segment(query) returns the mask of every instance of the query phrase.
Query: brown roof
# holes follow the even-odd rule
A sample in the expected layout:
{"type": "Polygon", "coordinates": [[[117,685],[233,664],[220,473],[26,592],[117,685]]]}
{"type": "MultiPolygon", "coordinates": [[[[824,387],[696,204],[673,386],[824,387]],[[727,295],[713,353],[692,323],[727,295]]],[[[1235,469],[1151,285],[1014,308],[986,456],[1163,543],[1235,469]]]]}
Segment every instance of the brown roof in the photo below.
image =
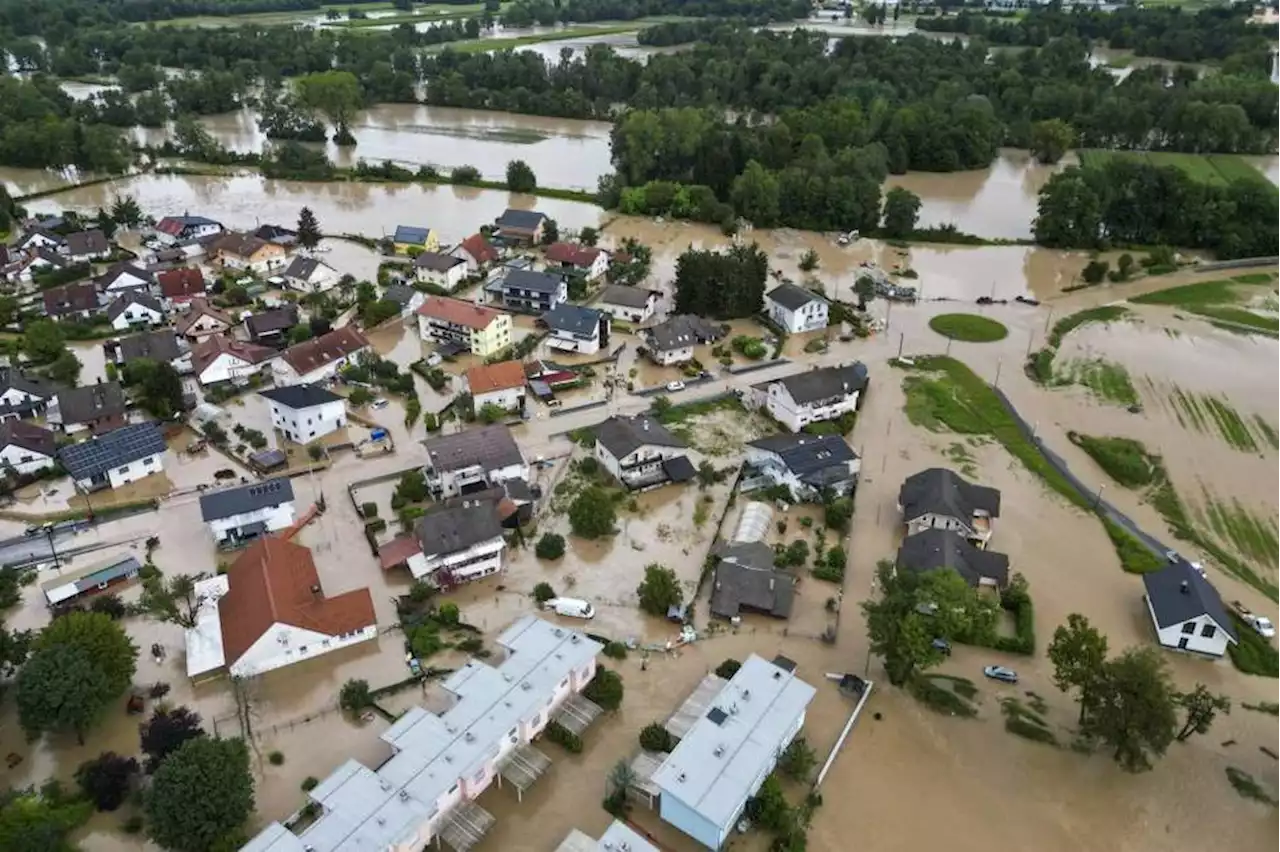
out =
{"type": "Polygon", "coordinates": [[[603,250],[595,247],[590,247],[564,242],[558,242],[547,247],[545,255],[547,260],[579,267],[590,267],[603,250]]]}
{"type": "Polygon", "coordinates": [[[48,430],[27,422],[19,420],[11,420],[0,423],[0,449],[11,444],[52,458],[57,453],[55,434],[48,430]]]}
{"type": "Polygon", "coordinates": [[[179,333],[184,334],[191,328],[200,317],[206,315],[218,320],[230,327],[236,324],[234,320],[226,314],[209,304],[206,299],[197,297],[191,300],[190,308],[184,317],[177,323],[176,328],[179,333]]]}
{"type": "Polygon", "coordinates": [[[368,588],[363,588],[330,598],[324,596],[312,555],[308,548],[279,538],[267,537],[256,541],[236,559],[227,572],[229,590],[220,598],[218,606],[225,658],[228,666],[237,661],[277,622],[335,637],[376,624],[372,598],[368,588]]]}
{"type": "Polygon", "coordinates": [[[283,360],[301,376],[368,346],[370,342],[360,331],[351,326],[345,326],[333,330],[317,338],[289,347],[282,355],[283,360]]]}
{"type": "Polygon", "coordinates": [[[193,371],[198,376],[224,352],[251,364],[256,364],[275,355],[275,350],[254,344],[240,341],[221,335],[211,335],[191,349],[193,371]]]}
{"type": "Polygon", "coordinates": [[[206,286],[203,275],[199,269],[187,267],[174,269],[159,273],[156,277],[160,287],[161,294],[168,298],[178,298],[204,295],[206,286]]]}
{"type": "Polygon", "coordinates": [[[379,547],[378,552],[380,564],[383,570],[388,570],[404,563],[411,557],[422,552],[421,544],[414,535],[408,534],[397,537],[379,547]]]}
{"type": "Polygon", "coordinates": [[[461,241],[460,247],[464,249],[479,263],[495,262],[499,256],[497,251],[485,238],[482,234],[477,233],[461,241]]]}
{"type": "Polygon", "coordinates": [[[417,310],[419,315],[444,321],[456,325],[479,330],[487,328],[493,320],[501,316],[503,312],[490,308],[484,307],[460,300],[437,296],[429,296],[417,310]]]}
{"type": "Polygon", "coordinates": [[[268,247],[281,248],[251,235],[234,232],[228,232],[217,239],[212,246],[213,253],[223,252],[245,258],[250,258],[258,252],[268,247]]]}
{"type": "Polygon", "coordinates": [[[96,310],[99,306],[97,289],[92,282],[80,282],[46,289],[42,295],[46,314],[50,316],[58,316],[79,311],[96,310]]]}
{"type": "Polygon", "coordinates": [[[470,393],[474,395],[520,387],[524,386],[526,378],[523,366],[520,361],[512,360],[494,364],[472,367],[465,373],[470,393]]]}

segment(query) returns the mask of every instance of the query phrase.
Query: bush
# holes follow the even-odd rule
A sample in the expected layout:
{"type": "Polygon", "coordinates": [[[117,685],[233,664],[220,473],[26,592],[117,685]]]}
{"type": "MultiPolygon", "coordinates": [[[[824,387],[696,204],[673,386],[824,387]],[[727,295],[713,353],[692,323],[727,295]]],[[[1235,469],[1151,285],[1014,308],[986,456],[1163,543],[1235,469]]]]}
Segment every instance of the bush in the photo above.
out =
{"type": "Polygon", "coordinates": [[[552,560],[560,559],[565,554],[565,540],[563,536],[553,533],[544,533],[539,539],[535,547],[535,554],[539,559],[552,560]]]}
{"type": "Polygon", "coordinates": [[[806,780],[817,764],[817,755],[803,736],[796,736],[779,757],[777,768],[783,775],[797,781],[802,781],[806,780]]]}
{"type": "Polygon", "coordinates": [[[362,503],[361,508],[361,513],[363,517],[367,519],[376,518],[378,515],[378,507],[376,502],[371,501],[362,503]]]}
{"type": "Polygon", "coordinates": [[[452,602],[447,602],[440,605],[437,611],[436,616],[437,620],[442,624],[449,627],[453,627],[458,625],[460,621],[460,611],[458,605],[452,602]]]}
{"type": "Polygon", "coordinates": [[[843,547],[835,546],[816,562],[811,574],[818,579],[838,583],[843,581],[847,562],[847,555],[843,547]]]}
{"type": "Polygon", "coordinates": [[[533,588],[533,596],[536,602],[540,604],[557,597],[557,594],[551,585],[545,582],[540,582],[533,588]]]}
{"type": "Polygon", "coordinates": [[[827,528],[842,531],[846,531],[852,516],[854,505],[852,498],[846,497],[841,497],[827,502],[824,506],[824,523],[827,528]]]}
{"type": "Polygon", "coordinates": [[[548,740],[561,746],[571,753],[577,754],[583,751],[582,739],[557,722],[551,720],[544,729],[544,734],[548,740]]]}
{"type": "Polygon", "coordinates": [[[119,620],[127,614],[127,607],[119,595],[112,593],[96,596],[90,604],[90,611],[104,614],[113,620],[119,620]]]}
{"type": "Polygon", "coordinates": [[[1263,638],[1233,612],[1228,612],[1239,641],[1228,645],[1228,650],[1232,661],[1236,668],[1245,673],[1273,678],[1277,678],[1280,665],[1280,657],[1267,640],[1263,638]]]}
{"type": "Polygon", "coordinates": [[[954,313],[937,315],[930,319],[929,326],[933,331],[947,338],[964,342],[996,342],[1008,336],[1008,328],[999,322],[980,315],[954,313]]]}
{"type": "Polygon", "coordinates": [[[628,653],[627,647],[624,643],[616,641],[610,641],[605,644],[602,650],[604,655],[617,660],[626,660],[628,653]]]}
{"type": "Polygon", "coordinates": [[[283,753],[277,750],[278,751],[273,751],[268,754],[268,762],[274,766],[281,766],[285,761],[285,757],[283,753]]]}
{"type": "Polygon", "coordinates": [[[309,776],[301,782],[301,790],[304,792],[308,792],[315,788],[319,784],[319,780],[314,776],[309,776]]]}
{"type": "Polygon", "coordinates": [[[593,539],[612,534],[615,530],[616,512],[613,500],[608,492],[597,486],[591,486],[582,490],[569,506],[569,518],[571,527],[575,535],[587,539],[593,539]]]}
{"type": "Polygon", "coordinates": [[[421,604],[425,602],[435,595],[436,589],[431,583],[424,579],[416,579],[412,583],[409,589],[408,596],[409,600],[416,604],[421,604]]]}
{"type": "Polygon", "coordinates": [[[726,658],[713,672],[718,676],[727,680],[732,679],[741,667],[741,662],[732,658],[726,658]]]}
{"type": "Polygon", "coordinates": [[[457,650],[470,654],[478,654],[483,648],[483,640],[477,637],[469,637],[456,643],[457,650]]]}
{"type": "Polygon", "coordinates": [[[1159,471],[1158,461],[1149,454],[1141,442],[1133,439],[1120,437],[1094,437],[1069,430],[1068,439],[1083,450],[1116,482],[1128,488],[1138,488],[1150,485],[1155,481],[1159,471]]]}
{"type": "Polygon", "coordinates": [[[654,722],[644,726],[639,735],[639,742],[642,748],[648,751],[667,753],[673,751],[678,742],[663,725],[654,722]]]}
{"type": "Polygon", "coordinates": [[[621,676],[616,672],[602,666],[597,669],[596,674],[583,690],[582,695],[595,703],[605,710],[610,711],[617,710],[623,700],[624,690],[621,676]]]}

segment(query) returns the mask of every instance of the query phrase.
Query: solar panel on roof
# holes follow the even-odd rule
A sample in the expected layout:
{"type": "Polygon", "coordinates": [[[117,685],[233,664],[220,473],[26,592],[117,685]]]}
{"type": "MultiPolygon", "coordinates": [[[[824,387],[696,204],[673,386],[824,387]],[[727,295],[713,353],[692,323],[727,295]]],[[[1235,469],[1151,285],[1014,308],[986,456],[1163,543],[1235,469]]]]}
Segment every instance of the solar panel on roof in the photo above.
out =
{"type": "Polygon", "coordinates": [[[715,724],[721,726],[728,717],[724,711],[717,707],[713,707],[707,714],[707,718],[715,724]]]}

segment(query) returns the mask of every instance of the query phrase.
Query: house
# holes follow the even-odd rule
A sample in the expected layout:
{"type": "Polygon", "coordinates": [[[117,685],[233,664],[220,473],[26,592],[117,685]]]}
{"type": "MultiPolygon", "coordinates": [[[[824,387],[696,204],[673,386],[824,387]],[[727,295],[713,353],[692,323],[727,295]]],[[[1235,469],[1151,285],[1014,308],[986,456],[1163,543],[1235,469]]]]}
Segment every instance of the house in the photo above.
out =
{"type": "Polygon", "coordinates": [[[57,451],[54,433],[41,427],[19,420],[0,421],[0,470],[16,472],[18,474],[31,474],[55,464],[57,451]]]}
{"type": "Polygon", "coordinates": [[[523,364],[515,359],[490,365],[482,365],[470,368],[466,374],[467,387],[472,399],[474,412],[478,415],[485,406],[493,405],[504,411],[515,411],[522,410],[524,405],[526,380],[523,364]]]}
{"type": "Polygon", "coordinates": [[[193,298],[189,303],[189,308],[186,314],[177,322],[175,327],[178,333],[194,343],[211,336],[221,335],[229,332],[236,323],[231,317],[214,307],[205,298],[193,298]]]}
{"type": "Polygon", "coordinates": [[[438,588],[447,588],[495,574],[502,570],[505,541],[498,511],[498,500],[464,500],[460,505],[443,507],[430,511],[419,519],[413,530],[419,549],[404,560],[414,579],[425,579],[438,588]]]}
{"type": "Polygon", "coordinates": [[[537,243],[542,241],[548,216],[537,211],[518,210],[507,208],[495,221],[497,236],[505,241],[519,243],[537,243]]]}
{"type": "Polygon", "coordinates": [[[609,263],[609,253],[601,248],[565,242],[556,242],[547,247],[544,258],[549,266],[555,266],[564,271],[582,275],[588,281],[595,280],[606,273],[609,263]]]}
{"type": "MultiPolygon", "coordinates": [[[[551,720],[559,720],[580,732],[600,714],[600,708],[579,695],[596,674],[596,657],[604,646],[580,632],[526,614],[498,636],[497,667],[473,658],[441,683],[456,699],[439,715],[415,704],[379,735],[394,753],[374,771],[353,759],[346,762],[306,794],[315,819],[295,833],[279,822],[271,823],[243,847],[240,852],[311,852],[422,850],[452,836],[451,848],[470,848],[495,819],[475,802],[507,766],[508,785],[520,792],[533,783],[550,761],[531,744],[551,720]],[[515,766],[526,767],[517,777],[513,772],[515,766]]],[[[637,845],[630,852],[647,852],[637,845]]]]}
{"type": "Polygon", "coordinates": [[[712,552],[717,559],[709,604],[711,615],[727,619],[736,619],[744,612],[752,612],[785,619],[790,616],[795,595],[795,577],[775,569],[773,549],[769,545],[757,542],[733,542],[720,545],[712,552]]]}
{"type": "Polygon", "coordinates": [[[439,245],[437,233],[431,227],[421,227],[398,225],[392,239],[396,254],[408,254],[411,248],[426,252],[434,252],[438,250],[439,245]]]}
{"type": "Polygon", "coordinates": [[[829,305],[826,299],[813,291],[790,283],[784,283],[765,294],[765,312],[772,321],[789,333],[795,334],[823,330],[827,327],[829,305]]]}
{"type": "Polygon", "coordinates": [[[487,302],[499,304],[512,310],[542,314],[567,301],[568,297],[568,285],[562,277],[528,269],[510,266],[498,271],[484,287],[484,297],[487,302]]]}
{"type": "Polygon", "coordinates": [[[259,394],[269,401],[273,428],[279,430],[290,440],[304,445],[346,426],[346,402],[344,398],[325,389],[305,384],[298,384],[264,390],[259,394]]]}
{"type": "Polygon", "coordinates": [[[1009,580],[1009,559],[1007,555],[977,548],[957,531],[941,528],[931,528],[905,537],[898,551],[896,562],[897,569],[923,573],[939,569],[953,569],[973,588],[989,588],[998,591],[1007,588],[1009,580]]]}
{"type": "Polygon", "coordinates": [[[608,285],[602,292],[597,304],[598,308],[610,314],[614,319],[636,324],[640,324],[649,320],[655,313],[661,294],[657,291],[626,285],[608,285]]]}
{"type": "Polygon", "coordinates": [[[117,340],[113,347],[113,360],[118,365],[127,365],[133,361],[144,359],[159,362],[167,362],[180,374],[192,373],[192,355],[184,340],[178,337],[172,328],[152,331],[146,331],[117,340]]]}
{"type": "Polygon", "coordinates": [[[475,234],[466,238],[451,250],[450,254],[465,261],[467,274],[473,274],[481,272],[498,261],[500,256],[498,250],[492,246],[483,234],[475,234]]]}
{"type": "Polygon", "coordinates": [[[94,283],[86,281],[48,288],[41,293],[45,312],[48,317],[55,320],[87,320],[100,310],[99,295],[94,283]]]}
{"type": "Polygon", "coordinates": [[[37,225],[27,229],[13,246],[16,250],[32,253],[38,250],[46,250],[60,254],[64,253],[66,242],[63,235],[44,227],[37,225]]]}
{"type": "Polygon", "coordinates": [[[453,255],[430,251],[419,254],[413,261],[414,276],[418,281],[433,284],[447,290],[452,291],[462,283],[467,275],[466,261],[453,255]]]}
{"type": "Polygon", "coordinates": [[[645,837],[625,823],[615,819],[608,827],[598,841],[579,829],[573,828],[554,852],[615,852],[615,850],[625,850],[629,852],[661,852],[660,848],[649,841],[645,837]]]}
{"type": "Polygon", "coordinates": [[[762,409],[784,426],[794,432],[800,432],[807,424],[836,419],[857,411],[868,382],[867,368],[860,361],[836,366],[815,368],[778,379],[766,381],[752,386],[746,397],[747,404],[758,409],[762,409]]]}
{"type": "Polygon", "coordinates": [[[138,577],[142,567],[137,558],[131,555],[120,555],[110,559],[93,564],[77,570],[63,572],[41,584],[47,605],[52,608],[73,605],[116,586],[138,577]]]}
{"type": "Polygon", "coordinates": [[[423,469],[429,490],[438,498],[453,497],[495,486],[511,479],[529,480],[529,468],[508,427],[502,424],[494,424],[450,434],[431,437],[422,442],[430,459],[423,469]]]}
{"type": "Polygon", "coordinates": [[[753,796],[804,724],[807,707],[815,696],[815,689],[795,676],[795,664],[781,656],[770,662],[753,653],[710,701],[710,708],[698,718],[652,776],[651,782],[660,792],[659,812],[662,819],[710,849],[721,849],[742,816],[747,800],[753,796]]]}
{"type": "Polygon", "coordinates": [[[268,367],[278,354],[276,350],[220,335],[207,337],[191,349],[192,368],[199,383],[203,386],[229,382],[239,385],[247,383],[250,377],[268,367]]]}
{"type": "Polygon", "coordinates": [[[187,310],[194,299],[206,297],[206,284],[203,274],[199,269],[190,267],[181,267],[160,272],[156,276],[160,296],[169,311],[187,310]]]}
{"type": "Polygon", "coordinates": [[[393,284],[384,288],[382,300],[393,302],[400,307],[400,317],[405,318],[416,313],[417,309],[422,305],[426,298],[426,294],[410,286],[401,284],[393,284]]]}
{"type": "Polygon", "coordinates": [[[220,234],[225,230],[220,223],[202,216],[182,215],[184,216],[165,217],[158,222],[155,228],[155,235],[158,240],[169,245],[220,234]]]}
{"type": "Polygon", "coordinates": [[[107,308],[106,315],[113,328],[122,331],[140,326],[149,326],[161,324],[165,319],[165,310],[162,303],[145,292],[136,290],[119,295],[107,308]]]}
{"type": "Polygon", "coordinates": [[[848,496],[855,490],[860,468],[860,459],[843,437],[835,435],[813,435],[805,433],[772,435],[747,443],[745,462],[749,470],[748,479],[761,478],[759,485],[787,488],[794,502],[821,502],[828,496],[848,496]]]}
{"type": "Polygon", "coordinates": [[[1228,645],[1238,643],[1237,628],[1230,617],[1216,589],[1195,567],[1185,560],[1180,559],[1156,571],[1143,574],[1144,598],[1159,644],[1168,648],[1218,658],[1227,653],[1228,645]]]}
{"type": "Polygon", "coordinates": [[[552,349],[583,354],[596,354],[603,347],[607,348],[610,334],[610,315],[602,311],[565,303],[561,303],[543,315],[540,320],[551,331],[545,343],[552,349]]]}
{"type": "Polygon", "coordinates": [[[71,264],[68,259],[51,249],[37,248],[28,251],[28,257],[27,270],[29,279],[35,274],[43,270],[62,270],[71,268],[71,264]]]}
{"type": "Polygon", "coordinates": [[[31,263],[32,253],[13,247],[0,245],[0,281],[13,284],[32,282],[33,274],[31,263]]]}
{"type": "Polygon", "coordinates": [[[253,314],[244,318],[245,329],[251,341],[256,344],[279,349],[284,347],[287,341],[289,330],[299,324],[299,312],[296,305],[285,305],[287,306],[253,314]]]}
{"type": "Polygon", "coordinates": [[[341,368],[354,362],[359,354],[369,349],[369,340],[355,327],[349,325],[334,329],[322,335],[287,348],[274,363],[272,368],[275,385],[280,386],[298,384],[316,384],[333,378],[341,368]]]}
{"type": "Polygon", "coordinates": [[[513,321],[510,315],[497,310],[446,297],[428,296],[417,310],[419,331],[421,339],[442,345],[456,347],[456,351],[468,351],[481,358],[489,358],[510,347],[513,342],[513,321]]]}
{"type": "Polygon", "coordinates": [[[285,249],[279,245],[243,233],[227,232],[212,242],[209,251],[209,256],[225,269],[242,270],[261,275],[284,266],[287,258],[285,249]]]}
{"type": "Polygon", "coordinates": [[[80,263],[108,257],[111,252],[111,244],[102,230],[98,229],[76,232],[66,235],[63,251],[72,262],[80,263]]]}
{"type": "Polygon", "coordinates": [[[195,677],[224,669],[232,677],[250,677],[321,656],[378,637],[372,596],[366,587],[329,597],[324,594],[310,549],[283,539],[267,536],[254,541],[229,567],[225,575],[209,578],[196,585],[202,601],[196,624],[186,635],[188,676],[195,677]]]}
{"type": "Polygon", "coordinates": [[[262,536],[288,528],[295,521],[294,496],[291,480],[282,477],[204,493],[199,500],[202,520],[209,528],[218,546],[225,548],[238,548],[262,536]]]}
{"type": "Polygon", "coordinates": [[[321,260],[312,257],[296,256],[281,275],[289,288],[306,293],[326,292],[336,286],[340,277],[336,270],[321,260]]]}
{"type": "Polygon", "coordinates": [[[908,477],[901,487],[898,501],[908,537],[932,528],[950,529],[958,532],[978,547],[985,547],[992,534],[992,521],[1000,514],[1000,493],[997,489],[971,484],[952,471],[941,468],[931,468],[908,477]]]}
{"type": "Polygon", "coordinates": [[[644,347],[643,353],[652,361],[661,366],[667,366],[685,363],[693,359],[695,346],[716,342],[725,336],[728,326],[718,324],[694,315],[682,314],[671,317],[665,321],[640,332],[640,337],[644,347]]]}
{"type": "Polygon", "coordinates": [[[125,426],[127,403],[122,387],[118,382],[110,381],[74,388],[60,390],[49,403],[46,413],[48,423],[69,434],[88,429],[95,435],[100,435],[125,426]]]}
{"type": "Polygon", "coordinates": [[[101,276],[96,279],[95,283],[99,291],[104,297],[109,299],[127,292],[141,290],[149,292],[155,283],[155,276],[151,272],[126,262],[122,262],[113,265],[101,276]]]}
{"type": "Polygon", "coordinates": [[[631,490],[647,489],[671,482],[686,482],[693,478],[695,470],[683,452],[688,446],[669,431],[657,420],[645,414],[630,417],[612,416],[591,429],[596,439],[594,450],[595,457],[615,479],[631,490]]]}
{"type": "Polygon", "coordinates": [[[44,378],[26,375],[19,369],[8,366],[0,366],[0,422],[37,416],[43,413],[58,391],[56,386],[44,378]]]}
{"type": "Polygon", "coordinates": [[[87,493],[109,487],[113,489],[163,471],[163,458],[166,448],[165,440],[158,426],[153,421],[124,426],[86,441],[61,447],[58,457],[78,488],[87,493]]]}
{"type": "Polygon", "coordinates": [[[290,251],[297,243],[297,232],[283,227],[271,224],[266,224],[258,227],[252,234],[255,238],[280,245],[290,251]]]}

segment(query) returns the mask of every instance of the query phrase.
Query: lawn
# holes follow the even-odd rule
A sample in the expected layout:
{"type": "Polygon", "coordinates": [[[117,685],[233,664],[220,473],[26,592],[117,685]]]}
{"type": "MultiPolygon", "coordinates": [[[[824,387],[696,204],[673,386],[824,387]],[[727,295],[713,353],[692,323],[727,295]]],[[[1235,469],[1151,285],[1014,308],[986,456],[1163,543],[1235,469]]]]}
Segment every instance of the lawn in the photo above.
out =
{"type": "Polygon", "coordinates": [[[508,38],[492,38],[452,42],[437,46],[436,51],[445,49],[465,53],[471,53],[507,50],[539,43],[559,41],[579,38],[636,32],[649,25],[652,21],[638,21],[633,23],[610,26],[590,26],[570,27],[553,32],[508,38]]]}
{"type": "Polygon", "coordinates": [[[1000,322],[979,315],[954,313],[937,315],[929,321],[930,328],[937,333],[948,338],[965,342],[996,342],[1008,336],[1008,328],[1000,322]]]}
{"type": "Polygon", "coordinates": [[[1054,384],[1074,384],[1086,387],[1103,400],[1127,407],[1138,405],[1140,399],[1125,367],[1097,358],[1092,359],[1072,359],[1055,372],[1054,384]]]}
{"type": "Polygon", "coordinates": [[[394,26],[402,24],[432,24],[465,19],[481,15],[484,10],[483,4],[453,6],[441,5],[420,7],[419,11],[386,16],[351,19],[344,18],[332,21],[327,21],[322,25],[330,28],[347,29],[361,29],[394,26]]]}
{"type": "Polygon", "coordinates": [[[1144,445],[1139,441],[1122,437],[1097,437],[1070,431],[1067,436],[1071,442],[1083,450],[1116,482],[1128,488],[1139,488],[1148,486],[1154,483],[1159,472],[1159,461],[1148,454],[1144,445]]]}
{"type": "Polygon", "coordinates": [[[1107,149],[1085,149],[1078,152],[1082,166],[1097,168],[1112,160],[1125,159],[1161,166],[1170,166],[1178,168],[1195,180],[1206,184],[1223,185],[1236,180],[1247,180],[1272,185],[1264,173],[1236,155],[1224,154],[1203,155],[1182,153],[1162,152],[1124,151],[1107,149]]]}
{"type": "Polygon", "coordinates": [[[1183,285],[1135,297],[1131,301],[1138,304],[1159,305],[1173,307],[1202,316],[1210,320],[1273,336],[1280,334],[1280,321],[1275,317],[1258,314],[1239,306],[1258,294],[1258,287],[1274,288],[1274,281],[1268,274],[1240,275],[1233,279],[1215,280],[1183,285]]]}

